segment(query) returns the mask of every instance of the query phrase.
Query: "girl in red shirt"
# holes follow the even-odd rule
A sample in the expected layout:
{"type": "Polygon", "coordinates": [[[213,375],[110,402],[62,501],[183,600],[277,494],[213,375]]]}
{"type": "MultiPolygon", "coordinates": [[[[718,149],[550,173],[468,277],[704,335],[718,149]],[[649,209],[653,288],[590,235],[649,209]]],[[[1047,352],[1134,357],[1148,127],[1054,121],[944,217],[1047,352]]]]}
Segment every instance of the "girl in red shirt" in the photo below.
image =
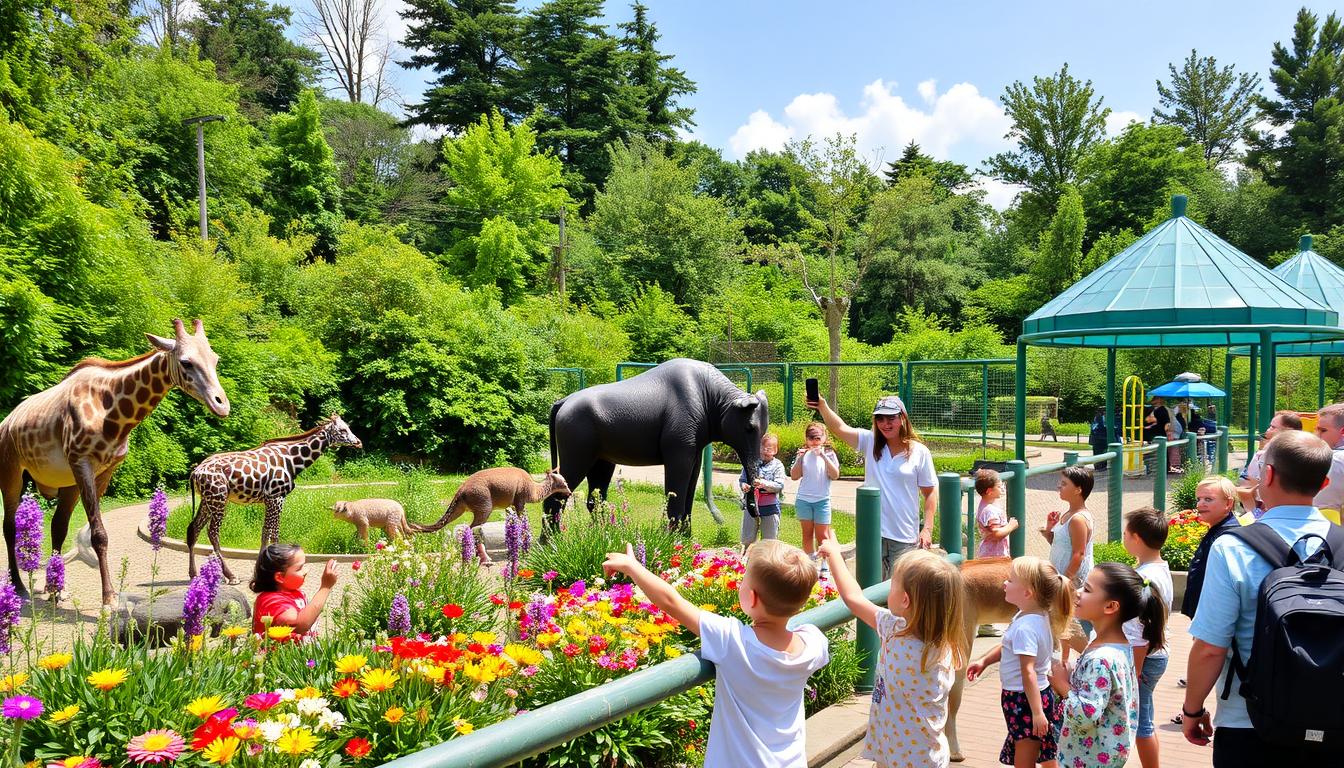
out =
{"type": "Polygon", "coordinates": [[[306,578],[306,556],[301,546],[290,544],[272,544],[260,550],[250,588],[257,594],[253,614],[253,631],[259,635],[267,632],[265,618],[270,617],[269,626],[288,626],[294,629],[292,637],[300,638],[313,627],[337,578],[334,559],[328,561],[322,574],[320,588],[309,602],[301,590],[306,578]]]}

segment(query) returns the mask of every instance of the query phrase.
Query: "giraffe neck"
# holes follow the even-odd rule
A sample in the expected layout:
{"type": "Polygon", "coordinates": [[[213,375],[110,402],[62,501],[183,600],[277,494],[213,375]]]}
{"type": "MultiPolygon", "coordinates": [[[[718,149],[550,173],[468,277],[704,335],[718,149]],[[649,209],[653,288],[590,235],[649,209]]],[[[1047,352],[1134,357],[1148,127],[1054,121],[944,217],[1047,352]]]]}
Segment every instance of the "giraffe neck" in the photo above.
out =
{"type": "Polygon", "coordinates": [[[108,374],[102,381],[100,391],[89,390],[90,396],[101,398],[105,409],[104,434],[110,439],[113,424],[121,438],[147,417],[175,385],[167,353],[158,352],[124,368],[109,369],[108,374]]]}
{"type": "Polygon", "coordinates": [[[294,468],[294,475],[296,476],[322,456],[327,446],[327,441],[323,430],[286,446],[287,452],[291,458],[294,468]]]}

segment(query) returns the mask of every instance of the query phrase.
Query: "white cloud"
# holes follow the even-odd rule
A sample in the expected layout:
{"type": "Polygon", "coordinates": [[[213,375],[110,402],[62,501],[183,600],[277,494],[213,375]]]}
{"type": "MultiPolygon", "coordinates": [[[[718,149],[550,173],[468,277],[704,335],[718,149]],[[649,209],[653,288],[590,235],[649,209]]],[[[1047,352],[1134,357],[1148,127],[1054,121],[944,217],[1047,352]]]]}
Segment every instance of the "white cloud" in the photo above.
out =
{"type": "Polygon", "coordinates": [[[793,136],[791,129],[777,122],[764,110],[757,110],[750,115],[746,124],[739,127],[729,139],[729,145],[734,155],[740,158],[756,149],[764,149],[774,151],[781,149],[793,136]]]}
{"type": "Polygon", "coordinates": [[[917,87],[917,91],[926,104],[932,105],[936,97],[936,79],[929,79],[919,83],[917,87]]]}
{"type": "Polygon", "coordinates": [[[1113,110],[1108,115],[1105,120],[1105,132],[1108,137],[1117,137],[1132,122],[1143,122],[1144,118],[1137,112],[1122,110],[1117,111],[1113,110]]]}
{"type": "Polygon", "coordinates": [[[1020,185],[1012,184],[990,177],[982,177],[976,181],[976,186],[986,192],[985,202],[997,210],[1002,211],[1010,207],[1016,197],[1024,188],[1020,185]]]}

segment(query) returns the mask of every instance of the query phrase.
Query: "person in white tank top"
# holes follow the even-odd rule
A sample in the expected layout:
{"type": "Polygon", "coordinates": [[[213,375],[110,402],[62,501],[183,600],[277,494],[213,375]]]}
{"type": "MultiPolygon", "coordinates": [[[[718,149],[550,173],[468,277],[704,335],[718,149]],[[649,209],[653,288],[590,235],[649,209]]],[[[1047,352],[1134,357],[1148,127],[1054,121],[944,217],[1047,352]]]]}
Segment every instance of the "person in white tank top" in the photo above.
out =
{"type": "MultiPolygon", "coordinates": [[[[1058,488],[1059,498],[1068,505],[1068,511],[1062,514],[1055,510],[1048,514],[1046,526],[1039,530],[1050,544],[1049,560],[1061,574],[1068,578],[1074,589],[1080,589],[1093,565],[1092,541],[1094,529],[1092,517],[1085,505],[1094,485],[1093,469],[1089,466],[1073,465],[1062,470],[1058,488]]],[[[1093,629],[1088,622],[1077,622],[1082,632],[1071,631],[1072,639],[1085,641],[1093,629]]],[[[1062,642],[1062,660],[1067,661],[1071,643],[1062,642]]]]}

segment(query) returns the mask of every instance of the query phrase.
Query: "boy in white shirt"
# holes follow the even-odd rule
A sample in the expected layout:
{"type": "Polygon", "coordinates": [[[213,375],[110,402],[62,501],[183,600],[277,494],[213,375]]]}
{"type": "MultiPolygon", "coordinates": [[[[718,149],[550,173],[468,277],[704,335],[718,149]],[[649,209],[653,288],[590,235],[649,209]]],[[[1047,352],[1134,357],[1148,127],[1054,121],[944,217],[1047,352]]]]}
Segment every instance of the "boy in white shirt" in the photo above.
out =
{"type": "Polygon", "coordinates": [[[702,610],[682,597],[676,589],[638,563],[629,544],[625,553],[609,553],[603,567],[605,574],[626,573],[654,604],[701,638],[703,658],[716,664],[715,702],[704,764],[707,768],[805,768],[803,691],[808,678],[830,660],[827,637],[814,625],[806,624],[793,631],[786,625],[806,602],[818,577],[816,564],[801,549],[774,539],[758,541],[749,548],[746,572],[737,589],[741,608],[752,620],[751,627],[734,618],[702,610]]]}

